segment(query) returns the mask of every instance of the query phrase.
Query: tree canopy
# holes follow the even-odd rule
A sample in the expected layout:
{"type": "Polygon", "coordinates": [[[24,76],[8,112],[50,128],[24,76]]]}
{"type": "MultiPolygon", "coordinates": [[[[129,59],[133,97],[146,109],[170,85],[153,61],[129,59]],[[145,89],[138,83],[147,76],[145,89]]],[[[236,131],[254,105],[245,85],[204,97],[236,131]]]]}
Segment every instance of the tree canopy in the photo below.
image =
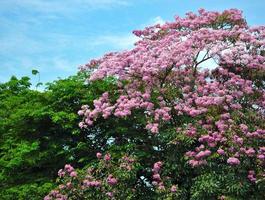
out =
{"type": "Polygon", "coordinates": [[[185,18],[175,17],[175,22],[168,22],[163,25],[158,24],[133,33],[140,38],[132,50],[109,53],[83,66],[81,70],[89,73],[88,85],[101,80],[112,80],[116,88],[104,91],[98,98],[94,98],[93,106],[83,105],[78,113],[84,120],[78,125],[85,130],[96,126],[103,120],[106,124],[115,119],[119,126],[108,137],[109,149],[101,149],[97,154],[98,161],[90,162],[85,169],[78,171],[69,164],[59,171],[59,187],[46,196],[44,200],[57,199],[264,199],[265,131],[264,123],[265,103],[265,44],[265,26],[250,27],[242,16],[242,12],[235,9],[226,10],[222,12],[210,12],[200,9],[198,14],[188,12],[185,18]]]}
{"type": "Polygon", "coordinates": [[[111,84],[103,83],[95,83],[93,86],[85,84],[86,77],[84,73],[79,74],[65,79],[61,79],[47,84],[47,88],[43,91],[38,91],[31,88],[30,78],[26,77],[19,79],[12,77],[8,82],[0,84],[0,179],[0,193],[1,199],[16,199],[20,200],[29,199],[34,200],[41,199],[53,188],[57,172],[65,163],[70,162],[81,168],[95,158],[95,153],[101,149],[106,143],[106,139],[99,133],[97,137],[89,138],[88,134],[96,131],[96,129],[83,130],[78,127],[78,122],[82,119],[76,114],[83,103],[91,103],[97,93],[101,93],[111,84]]]}

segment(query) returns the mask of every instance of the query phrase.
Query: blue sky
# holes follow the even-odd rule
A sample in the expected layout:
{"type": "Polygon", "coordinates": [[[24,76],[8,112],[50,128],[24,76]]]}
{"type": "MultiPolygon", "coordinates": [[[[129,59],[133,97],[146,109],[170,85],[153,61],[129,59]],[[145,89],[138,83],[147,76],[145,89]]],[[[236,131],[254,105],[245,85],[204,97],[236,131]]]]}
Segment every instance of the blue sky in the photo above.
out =
{"type": "Polygon", "coordinates": [[[196,11],[200,8],[204,8],[208,10],[222,10],[230,8],[237,8],[243,10],[245,16],[250,25],[265,25],[265,0],[0,0],[0,82],[7,81],[12,74],[20,77],[25,75],[30,76],[32,69],[38,69],[41,74],[41,81],[44,82],[55,80],[59,77],[63,78],[76,73],[79,65],[88,62],[91,58],[99,57],[107,52],[121,50],[131,48],[136,39],[131,33],[134,29],[141,29],[145,26],[166,21],[172,21],[175,15],[184,16],[185,12],[196,11]]]}

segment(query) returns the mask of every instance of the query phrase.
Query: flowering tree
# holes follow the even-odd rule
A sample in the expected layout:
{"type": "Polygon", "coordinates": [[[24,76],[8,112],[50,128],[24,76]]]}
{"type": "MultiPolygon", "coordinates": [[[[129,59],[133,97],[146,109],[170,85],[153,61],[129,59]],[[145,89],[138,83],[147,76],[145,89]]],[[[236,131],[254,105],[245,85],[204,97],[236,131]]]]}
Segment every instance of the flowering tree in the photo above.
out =
{"type": "MultiPolygon", "coordinates": [[[[88,129],[96,125],[98,120],[103,118],[107,121],[116,119],[115,123],[119,124],[129,121],[131,127],[124,127],[109,137],[110,148],[101,150],[112,152],[116,155],[111,165],[105,160],[93,163],[94,167],[89,166],[85,175],[80,175],[78,186],[55,192],[67,198],[73,199],[78,198],[69,191],[89,192],[83,194],[82,198],[89,199],[90,195],[97,190],[103,199],[122,199],[126,193],[128,199],[246,199],[264,199],[263,192],[265,184],[265,175],[264,171],[265,159],[265,125],[264,121],[265,107],[265,26],[249,27],[243,17],[241,11],[234,9],[226,10],[222,12],[210,12],[200,9],[198,14],[188,12],[185,18],[176,17],[174,22],[148,27],[143,30],[137,30],[133,33],[140,38],[132,50],[121,52],[110,53],[97,60],[93,60],[81,69],[90,72],[89,83],[110,79],[116,85],[116,89],[106,90],[99,98],[94,100],[93,106],[83,106],[78,114],[84,117],[83,121],[79,124],[81,128],[88,129]],[[122,170],[120,158],[125,151],[134,157],[133,162],[129,163],[130,170],[122,170]],[[115,179],[114,173],[121,178],[115,179]]],[[[52,199],[54,191],[45,199],[52,199]]],[[[101,153],[96,155],[101,159],[101,153]]]]}

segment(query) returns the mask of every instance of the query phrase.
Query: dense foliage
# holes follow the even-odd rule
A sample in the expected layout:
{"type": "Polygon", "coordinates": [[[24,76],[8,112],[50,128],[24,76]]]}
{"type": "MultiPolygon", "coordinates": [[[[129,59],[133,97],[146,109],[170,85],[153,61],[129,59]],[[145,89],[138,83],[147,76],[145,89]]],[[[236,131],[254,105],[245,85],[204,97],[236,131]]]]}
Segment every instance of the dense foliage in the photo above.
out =
{"type": "Polygon", "coordinates": [[[0,199],[7,200],[25,200],[23,199],[37,200],[42,199],[54,186],[54,182],[58,171],[65,163],[70,162],[79,167],[83,167],[87,163],[96,158],[95,153],[106,143],[106,139],[98,133],[98,137],[91,138],[87,136],[89,132],[97,131],[95,129],[87,130],[82,130],[77,126],[81,118],[76,114],[82,104],[91,102],[97,93],[101,93],[112,84],[104,83],[96,83],[92,86],[84,83],[86,76],[80,73],[78,75],[56,81],[48,84],[46,89],[41,92],[31,88],[30,78],[26,77],[19,79],[12,77],[8,82],[0,84],[0,188],[0,199]]]}
{"type": "Polygon", "coordinates": [[[265,27],[249,27],[243,17],[240,11],[233,9],[222,12],[207,12],[201,8],[198,14],[190,13],[184,18],[176,17],[174,22],[148,27],[142,31],[133,31],[140,39],[132,50],[119,53],[109,53],[100,59],[92,61],[81,69],[90,73],[88,86],[104,80],[114,85],[109,87],[99,96],[94,98],[93,105],[84,105],[78,113],[84,119],[79,125],[83,131],[95,128],[97,132],[89,133],[89,137],[94,138],[100,133],[107,138],[106,146],[102,146],[96,155],[99,160],[91,162],[82,169],[78,170],[68,164],[58,172],[60,185],[46,196],[44,200],[58,199],[195,199],[264,199],[265,181],[264,167],[265,163],[265,128],[264,124],[265,102],[265,27]]]}

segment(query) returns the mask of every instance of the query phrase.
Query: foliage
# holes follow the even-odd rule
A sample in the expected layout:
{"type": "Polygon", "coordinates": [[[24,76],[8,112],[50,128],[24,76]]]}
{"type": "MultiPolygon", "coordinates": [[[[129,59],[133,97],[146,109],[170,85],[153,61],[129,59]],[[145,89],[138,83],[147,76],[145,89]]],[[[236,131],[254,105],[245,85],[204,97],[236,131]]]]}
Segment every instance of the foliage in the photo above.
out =
{"type": "Polygon", "coordinates": [[[93,84],[93,87],[84,83],[86,78],[84,73],[79,74],[65,79],[58,80],[48,84],[46,90],[42,91],[34,90],[30,88],[31,85],[29,77],[22,77],[20,80],[13,76],[8,82],[0,84],[0,185],[0,193],[1,199],[11,200],[12,199],[42,199],[54,185],[54,181],[58,171],[65,163],[70,162],[78,167],[82,167],[95,158],[95,154],[107,141],[102,137],[91,138],[87,137],[88,132],[93,133],[96,129],[86,130],[79,129],[78,124],[81,118],[76,114],[82,104],[92,102],[96,92],[100,94],[111,85],[105,82],[100,82],[93,84]]]}

